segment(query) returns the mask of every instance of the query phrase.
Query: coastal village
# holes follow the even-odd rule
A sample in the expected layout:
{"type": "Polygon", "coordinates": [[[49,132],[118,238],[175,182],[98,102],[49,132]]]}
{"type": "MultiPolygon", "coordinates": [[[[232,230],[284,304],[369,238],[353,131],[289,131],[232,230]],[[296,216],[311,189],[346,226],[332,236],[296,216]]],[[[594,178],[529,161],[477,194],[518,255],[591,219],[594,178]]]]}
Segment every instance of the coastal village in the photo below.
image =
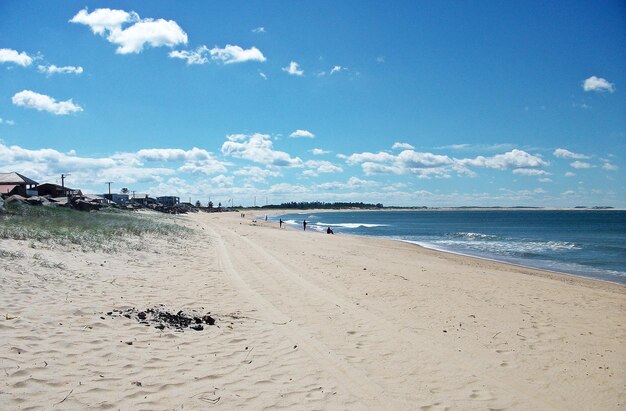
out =
{"type": "MultiPolygon", "coordinates": [[[[53,183],[40,183],[17,172],[9,172],[0,174],[0,196],[5,203],[16,202],[25,204],[58,207],[67,207],[83,211],[97,210],[104,206],[108,206],[133,210],[145,208],[172,214],[180,214],[202,210],[207,212],[222,211],[221,204],[216,207],[210,201],[204,208],[198,200],[194,205],[190,202],[181,202],[178,196],[161,196],[153,198],[146,193],[128,192],[127,188],[121,193],[88,194],[79,189],[53,183]]],[[[61,176],[64,181],[65,175],[61,176]]]]}

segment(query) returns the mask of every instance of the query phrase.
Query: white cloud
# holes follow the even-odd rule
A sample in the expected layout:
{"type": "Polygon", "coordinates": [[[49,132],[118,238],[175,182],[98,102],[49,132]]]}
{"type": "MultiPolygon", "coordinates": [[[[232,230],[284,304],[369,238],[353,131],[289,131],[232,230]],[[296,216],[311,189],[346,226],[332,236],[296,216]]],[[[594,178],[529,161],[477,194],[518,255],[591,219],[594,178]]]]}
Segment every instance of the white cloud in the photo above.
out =
{"type": "Polygon", "coordinates": [[[268,193],[273,194],[301,194],[307,192],[307,188],[301,185],[295,185],[287,183],[281,183],[270,186],[268,193]]]}
{"type": "Polygon", "coordinates": [[[590,163],[579,161],[578,160],[571,163],[570,162],[570,166],[576,169],[588,169],[592,167],[592,166],[590,163]]]}
{"type": "Polygon", "coordinates": [[[188,65],[195,64],[204,64],[209,62],[209,58],[214,61],[222,62],[224,64],[240,63],[250,61],[255,61],[264,62],[266,59],[260,50],[255,47],[248,49],[243,49],[242,47],[228,44],[223,48],[214,47],[213,49],[208,49],[208,47],[203,45],[192,51],[182,50],[176,50],[172,51],[168,54],[170,58],[176,58],[186,60],[188,65]]]}
{"type": "MultiPolygon", "coordinates": [[[[19,171],[38,181],[52,180],[62,173],[71,173],[72,186],[79,184],[94,184],[94,181],[111,181],[127,184],[146,182],[160,182],[163,176],[179,175],[183,173],[203,174],[207,175],[227,172],[226,163],[214,158],[211,153],[203,149],[193,148],[189,150],[177,149],[142,149],[135,152],[124,152],[105,157],[79,157],[73,149],[65,153],[52,149],[29,150],[18,146],[6,146],[0,143],[0,156],[3,160],[1,168],[6,171],[19,171]],[[161,163],[157,166],[151,166],[150,163],[161,163]],[[179,163],[183,163],[182,167],[177,167],[179,163]]],[[[219,179],[222,184],[227,184],[233,178],[219,179]]]]}
{"type": "Polygon", "coordinates": [[[234,177],[230,176],[220,175],[211,179],[211,182],[215,184],[219,187],[221,187],[232,186],[234,182],[234,177]]]}
{"type": "Polygon", "coordinates": [[[259,75],[265,80],[269,79],[268,78],[266,74],[262,72],[259,72],[259,75]]]}
{"type": "Polygon", "coordinates": [[[378,56],[376,59],[377,62],[380,63],[384,63],[385,61],[385,60],[384,56],[378,56]]]}
{"type": "Polygon", "coordinates": [[[123,10],[116,10],[105,8],[101,8],[89,13],[87,9],[80,10],[70,21],[70,22],[89,26],[94,34],[104,35],[108,31],[120,30],[122,25],[122,24],[140,20],[138,15],[133,12],[129,13],[123,10]]]}
{"type": "Polygon", "coordinates": [[[348,68],[344,67],[337,65],[336,65],[330,70],[329,74],[331,75],[335,73],[339,73],[339,72],[347,70],[347,69],[348,68]]]}
{"type": "Polygon", "coordinates": [[[83,73],[83,68],[79,66],[68,66],[58,67],[54,65],[39,65],[38,68],[39,72],[44,73],[48,75],[59,74],[76,74],[78,75],[83,73]]]}
{"type": "Polygon", "coordinates": [[[572,177],[576,176],[576,174],[572,172],[567,172],[563,175],[566,177],[572,177]]]}
{"type": "Polygon", "coordinates": [[[289,135],[289,137],[294,138],[314,138],[315,136],[314,134],[307,130],[305,130],[297,129],[289,135]]]}
{"type": "Polygon", "coordinates": [[[614,93],[614,85],[608,81],[606,79],[594,76],[592,76],[584,80],[582,87],[583,87],[584,91],[589,92],[589,91],[602,92],[609,91],[607,92],[614,93]]]}
{"type": "Polygon", "coordinates": [[[542,183],[548,183],[552,182],[552,179],[548,178],[539,178],[538,181],[542,183]]]}
{"type": "Polygon", "coordinates": [[[553,153],[554,157],[564,158],[581,159],[585,159],[589,158],[589,156],[582,154],[572,152],[566,149],[561,148],[557,148],[553,153]]]}
{"type": "Polygon", "coordinates": [[[201,46],[194,50],[189,51],[187,50],[173,50],[167,55],[171,58],[176,58],[186,60],[187,65],[200,64],[206,64],[209,60],[206,55],[209,51],[206,46],[201,46]]]}
{"type": "Polygon", "coordinates": [[[551,175],[547,171],[540,169],[519,168],[513,170],[513,174],[517,174],[529,176],[540,176],[551,175]]]}
{"type": "Polygon", "coordinates": [[[317,148],[315,148],[311,150],[311,152],[312,154],[317,156],[318,155],[322,155],[331,153],[331,151],[321,149],[317,148]]]}
{"type": "Polygon", "coordinates": [[[260,26],[260,27],[255,28],[251,31],[254,33],[266,33],[266,29],[264,27],[260,26]]]}
{"type": "Polygon", "coordinates": [[[602,166],[602,169],[609,171],[616,171],[620,168],[619,167],[609,162],[604,162],[602,166]]]}
{"type": "Polygon", "coordinates": [[[251,166],[247,167],[244,167],[234,172],[235,176],[236,175],[246,176],[246,181],[251,182],[255,182],[262,183],[266,182],[267,178],[273,177],[277,177],[281,176],[281,172],[261,168],[256,166],[251,166]]]}
{"type": "Polygon", "coordinates": [[[6,48],[2,48],[0,51],[0,63],[13,63],[24,67],[28,66],[32,63],[33,59],[25,52],[19,52],[15,50],[6,48]]]}
{"type": "Polygon", "coordinates": [[[393,150],[398,149],[407,149],[411,150],[415,148],[410,144],[408,143],[396,142],[392,145],[392,148],[393,150]]]}
{"type": "Polygon", "coordinates": [[[35,109],[39,111],[46,111],[56,115],[65,115],[83,110],[81,107],[73,103],[72,99],[64,101],[57,102],[54,98],[28,90],[24,90],[17,93],[11,98],[14,105],[35,109]]]}
{"type": "Polygon", "coordinates": [[[404,150],[397,157],[398,161],[405,167],[409,169],[415,168],[432,167],[451,165],[454,161],[447,156],[427,153],[416,152],[412,150],[404,150]]]}
{"type": "Polygon", "coordinates": [[[11,126],[16,124],[15,123],[13,120],[8,120],[0,118],[0,124],[4,124],[9,125],[11,126]]]}
{"type": "Polygon", "coordinates": [[[346,158],[347,163],[351,165],[366,162],[392,162],[396,160],[396,157],[386,152],[373,153],[369,152],[364,152],[362,153],[356,153],[351,155],[346,158]]]}
{"type": "Polygon", "coordinates": [[[105,8],[88,13],[87,9],[80,10],[69,22],[88,25],[95,34],[106,35],[109,42],[118,45],[116,53],[121,54],[138,53],[142,51],[146,45],[153,47],[167,46],[173,47],[179,44],[187,44],[188,39],[187,35],[175,21],[162,19],[141,19],[137,13],[105,8]],[[121,27],[127,23],[133,23],[125,29],[121,27]]]}
{"type": "Polygon", "coordinates": [[[228,44],[222,49],[215,47],[209,51],[213,60],[218,60],[226,64],[237,63],[249,61],[256,61],[263,62],[267,60],[258,48],[252,47],[248,49],[243,49],[242,47],[228,44]]]}
{"type": "Polygon", "coordinates": [[[309,160],[304,164],[308,167],[314,169],[316,173],[339,173],[343,172],[343,168],[332,163],[328,161],[313,160],[309,160]]]}
{"type": "Polygon", "coordinates": [[[417,152],[413,150],[404,150],[396,156],[386,152],[372,153],[368,152],[358,153],[345,157],[346,161],[349,165],[361,164],[362,169],[367,175],[376,174],[413,174],[420,178],[448,178],[453,173],[473,177],[477,174],[468,167],[479,167],[504,170],[509,169],[522,169],[526,171],[517,171],[516,174],[539,175],[548,174],[540,171],[536,172],[528,170],[550,165],[540,157],[533,155],[521,150],[513,150],[509,152],[488,157],[481,156],[473,158],[458,159],[426,152],[417,152]]]}
{"type": "Polygon", "coordinates": [[[289,65],[286,67],[284,67],[281,69],[291,75],[302,76],[305,72],[299,68],[299,64],[295,61],[291,61],[289,65]]]}
{"type": "Polygon", "coordinates": [[[517,168],[532,168],[548,166],[550,164],[538,156],[530,154],[522,150],[515,149],[508,152],[490,157],[479,156],[473,159],[464,159],[458,160],[462,165],[467,165],[504,170],[504,169],[517,168]]]}
{"type": "Polygon", "coordinates": [[[269,135],[256,133],[252,135],[245,135],[239,134],[227,136],[227,141],[223,143],[221,150],[224,155],[245,159],[269,166],[288,167],[302,167],[302,160],[297,157],[293,158],[286,152],[274,150],[272,142],[269,135]]]}

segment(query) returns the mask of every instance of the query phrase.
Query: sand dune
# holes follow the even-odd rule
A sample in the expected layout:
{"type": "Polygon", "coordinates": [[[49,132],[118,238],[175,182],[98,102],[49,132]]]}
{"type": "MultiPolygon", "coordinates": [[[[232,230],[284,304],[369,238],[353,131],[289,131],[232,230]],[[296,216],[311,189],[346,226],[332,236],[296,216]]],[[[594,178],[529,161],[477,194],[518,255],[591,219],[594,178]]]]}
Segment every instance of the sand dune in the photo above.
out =
{"type": "Polygon", "coordinates": [[[279,409],[621,409],[626,401],[626,335],[624,328],[626,293],[624,287],[442,253],[399,242],[283,229],[271,222],[252,223],[236,214],[200,214],[181,217],[180,222],[196,229],[194,236],[176,241],[153,238],[143,251],[132,250],[115,254],[74,252],[56,247],[31,247],[29,242],[0,240],[5,257],[0,260],[1,285],[0,292],[0,409],[56,408],[61,409],[105,408],[138,409],[279,409]],[[218,321],[202,331],[159,330],[128,318],[105,315],[113,309],[148,308],[160,304],[173,311],[211,312],[218,321]]]}

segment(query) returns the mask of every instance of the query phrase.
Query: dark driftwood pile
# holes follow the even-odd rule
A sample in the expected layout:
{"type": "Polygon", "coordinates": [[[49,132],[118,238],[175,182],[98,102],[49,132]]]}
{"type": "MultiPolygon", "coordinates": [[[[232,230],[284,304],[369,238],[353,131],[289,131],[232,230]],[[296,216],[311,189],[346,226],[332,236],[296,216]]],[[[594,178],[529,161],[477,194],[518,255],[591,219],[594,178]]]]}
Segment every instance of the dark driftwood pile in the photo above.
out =
{"type": "Polygon", "coordinates": [[[188,328],[193,330],[200,331],[204,330],[204,325],[214,325],[216,320],[208,313],[203,315],[193,314],[186,314],[181,310],[176,313],[172,313],[166,310],[161,306],[150,308],[142,311],[135,308],[131,308],[126,310],[115,310],[105,313],[111,317],[124,317],[130,319],[136,319],[139,323],[154,327],[161,330],[168,328],[181,332],[188,328]]]}

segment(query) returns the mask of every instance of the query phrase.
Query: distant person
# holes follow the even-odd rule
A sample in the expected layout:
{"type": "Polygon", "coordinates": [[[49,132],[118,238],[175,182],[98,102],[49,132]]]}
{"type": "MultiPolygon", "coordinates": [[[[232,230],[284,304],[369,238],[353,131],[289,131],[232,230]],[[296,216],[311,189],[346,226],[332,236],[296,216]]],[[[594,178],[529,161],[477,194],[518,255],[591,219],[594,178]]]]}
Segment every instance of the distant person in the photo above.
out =
{"type": "Polygon", "coordinates": [[[303,220],[303,231],[306,231],[307,224],[306,220],[303,220]]]}
{"type": "Polygon", "coordinates": [[[265,221],[269,220],[268,219],[268,217],[266,214],[265,216],[265,221]]]}
{"type": "Polygon", "coordinates": [[[328,227],[326,231],[327,234],[334,234],[333,230],[329,227],[328,227]]]}
{"type": "Polygon", "coordinates": [[[281,218],[279,221],[279,228],[283,228],[282,227],[283,222],[281,218]]]}

